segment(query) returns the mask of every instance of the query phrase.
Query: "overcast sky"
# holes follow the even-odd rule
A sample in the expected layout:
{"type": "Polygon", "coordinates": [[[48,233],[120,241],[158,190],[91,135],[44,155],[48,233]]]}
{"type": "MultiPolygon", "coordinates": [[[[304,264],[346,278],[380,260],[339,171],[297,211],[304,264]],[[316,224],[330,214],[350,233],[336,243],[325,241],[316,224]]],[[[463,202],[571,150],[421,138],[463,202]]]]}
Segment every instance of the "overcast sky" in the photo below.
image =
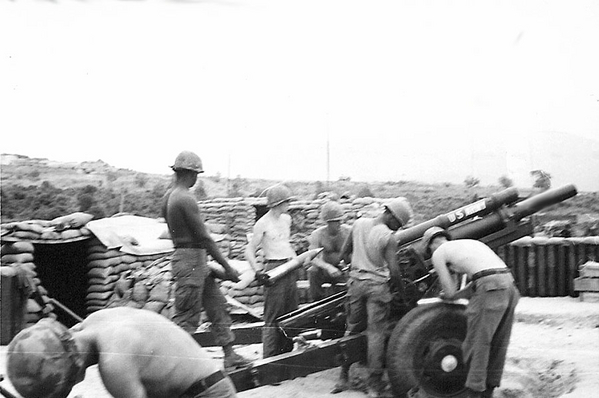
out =
{"type": "MultiPolygon", "coordinates": [[[[547,132],[561,132],[599,141],[599,1],[502,1],[242,0],[168,1],[67,0],[0,1],[0,110],[1,152],[68,161],[103,160],[116,167],[166,174],[176,155],[185,148],[200,154],[207,174],[288,180],[335,180],[342,175],[357,180],[433,179],[437,171],[470,161],[475,142],[493,143],[499,135],[520,143],[547,132]],[[329,144],[329,165],[327,169],[327,140],[329,144]]],[[[478,171],[465,165],[471,175],[478,171]]]]}

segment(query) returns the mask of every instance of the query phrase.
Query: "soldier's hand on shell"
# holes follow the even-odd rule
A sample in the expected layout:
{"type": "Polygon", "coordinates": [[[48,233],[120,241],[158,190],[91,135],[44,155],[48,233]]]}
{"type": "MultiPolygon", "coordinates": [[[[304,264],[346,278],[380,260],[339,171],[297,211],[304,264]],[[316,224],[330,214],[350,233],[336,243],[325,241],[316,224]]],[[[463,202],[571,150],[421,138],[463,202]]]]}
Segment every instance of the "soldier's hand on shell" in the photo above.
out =
{"type": "Polygon", "coordinates": [[[230,266],[226,268],[226,273],[227,279],[235,283],[240,281],[239,274],[239,272],[234,268],[230,266]]]}
{"type": "Polygon", "coordinates": [[[261,285],[269,285],[269,276],[263,270],[259,270],[255,272],[255,280],[261,285]]]}

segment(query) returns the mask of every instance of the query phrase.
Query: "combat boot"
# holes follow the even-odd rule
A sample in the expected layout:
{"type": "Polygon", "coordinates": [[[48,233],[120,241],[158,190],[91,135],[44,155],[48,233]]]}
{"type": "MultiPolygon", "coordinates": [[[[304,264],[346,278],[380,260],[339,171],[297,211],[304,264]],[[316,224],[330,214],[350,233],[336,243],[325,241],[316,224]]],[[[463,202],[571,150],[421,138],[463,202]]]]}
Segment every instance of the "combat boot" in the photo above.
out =
{"type": "Polygon", "coordinates": [[[340,374],[339,379],[333,388],[330,393],[332,394],[336,394],[349,389],[349,366],[346,365],[342,365],[340,370],[340,374]]]}
{"type": "Polygon", "coordinates": [[[387,384],[383,381],[382,374],[378,373],[371,373],[368,379],[368,398],[381,398],[384,396],[385,384],[387,384]]]}
{"type": "Polygon", "coordinates": [[[233,351],[227,354],[229,355],[225,355],[224,360],[224,366],[226,371],[231,371],[240,368],[249,367],[253,362],[249,360],[233,351]]]}
{"type": "Polygon", "coordinates": [[[476,391],[469,388],[466,388],[466,393],[467,393],[466,397],[469,398],[483,398],[484,396],[484,392],[482,391],[476,391]]]}

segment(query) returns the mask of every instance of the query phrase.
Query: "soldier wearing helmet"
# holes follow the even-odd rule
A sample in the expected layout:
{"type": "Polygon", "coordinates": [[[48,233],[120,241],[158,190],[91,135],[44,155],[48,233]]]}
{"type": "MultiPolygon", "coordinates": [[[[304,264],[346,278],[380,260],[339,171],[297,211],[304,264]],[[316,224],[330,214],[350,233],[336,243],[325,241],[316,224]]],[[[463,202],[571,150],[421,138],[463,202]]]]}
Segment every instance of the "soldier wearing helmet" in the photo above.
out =
{"type": "Polygon", "coordinates": [[[451,236],[445,229],[438,227],[430,227],[423,235],[422,243],[425,253],[431,255],[432,263],[443,289],[440,298],[449,299],[468,298],[467,319],[467,333],[462,346],[464,362],[469,369],[465,385],[468,389],[468,396],[474,398],[485,398],[492,397],[494,389],[500,385],[514,317],[515,308],[520,296],[509,269],[499,256],[490,248],[479,240],[465,239],[451,240],[451,236]],[[463,288],[459,290],[452,274],[466,274],[470,282],[463,288]]]}
{"type": "MultiPolygon", "coordinates": [[[[265,272],[277,267],[297,256],[290,242],[291,228],[291,218],[288,212],[289,204],[292,199],[291,190],[283,184],[277,184],[266,190],[268,212],[261,217],[254,225],[252,234],[245,251],[246,258],[256,273],[256,279],[262,278],[265,272]],[[264,264],[258,262],[256,254],[259,248],[263,250],[264,264]]],[[[291,351],[293,344],[286,336],[282,335],[276,326],[276,318],[297,309],[299,305],[299,300],[297,288],[298,271],[294,271],[282,278],[275,284],[264,288],[264,326],[262,335],[263,351],[264,358],[291,351]]]]}
{"type": "MultiPolygon", "coordinates": [[[[408,224],[412,216],[412,210],[406,198],[395,198],[384,204],[382,212],[374,218],[363,217],[355,221],[341,252],[341,257],[345,259],[351,255],[350,279],[347,295],[348,311],[346,334],[356,334],[367,330],[367,343],[369,376],[367,383],[369,397],[380,397],[386,386],[383,380],[388,324],[392,298],[390,283],[391,279],[397,283],[400,295],[404,295],[400,269],[396,255],[398,247],[394,232],[408,224]]],[[[349,365],[342,365],[340,379],[331,393],[337,393],[349,388],[349,365]]]]}
{"type": "Polygon", "coordinates": [[[212,331],[215,335],[217,343],[223,347],[225,367],[230,370],[240,366],[245,366],[250,363],[233,350],[234,335],[231,330],[232,320],[227,310],[226,300],[213,276],[207,264],[207,254],[224,267],[225,273],[228,279],[235,282],[239,281],[239,273],[231,266],[222,254],[207,229],[195,198],[190,191],[197,181],[197,175],[203,172],[202,162],[197,154],[189,151],[183,151],[176,158],[174,163],[171,167],[175,173],[174,185],[166,194],[162,210],[168,226],[171,238],[175,247],[171,262],[173,278],[176,283],[173,321],[190,333],[194,333],[199,326],[201,311],[205,310],[213,326],[212,331]]]}
{"type": "Polygon", "coordinates": [[[219,362],[213,359],[190,335],[163,316],[151,311],[122,307],[95,311],[81,323],[69,329],[54,319],[44,318],[34,325],[23,330],[14,337],[7,350],[7,368],[9,380],[23,398],[66,398],[75,384],[83,380],[86,368],[97,364],[100,376],[107,391],[115,398],[146,397],[197,397],[236,397],[235,387],[230,379],[222,372],[219,362]]]}
{"type": "Polygon", "coordinates": [[[351,229],[348,225],[342,224],[343,212],[341,205],[335,201],[328,201],[321,207],[321,218],[327,225],[318,228],[312,232],[308,239],[309,243],[309,249],[314,249],[323,248],[322,253],[313,259],[310,266],[307,271],[308,280],[310,284],[309,289],[310,296],[313,301],[321,300],[326,297],[325,290],[322,285],[324,283],[332,283],[330,284],[345,283],[347,280],[347,275],[342,272],[338,265],[342,259],[340,256],[343,244],[348,236],[351,229]]]}

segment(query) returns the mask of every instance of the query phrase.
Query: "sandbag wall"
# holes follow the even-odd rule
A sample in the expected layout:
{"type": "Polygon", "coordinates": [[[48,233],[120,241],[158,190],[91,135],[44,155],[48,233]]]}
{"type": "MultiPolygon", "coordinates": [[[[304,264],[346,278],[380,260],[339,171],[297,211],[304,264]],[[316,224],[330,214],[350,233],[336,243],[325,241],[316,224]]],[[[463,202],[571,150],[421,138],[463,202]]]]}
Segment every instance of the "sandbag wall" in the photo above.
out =
{"type": "MultiPolygon", "coordinates": [[[[229,235],[231,242],[229,258],[245,260],[244,251],[247,244],[247,236],[251,233],[256,220],[257,208],[266,206],[266,198],[220,198],[197,202],[206,222],[224,225],[225,231],[213,231],[229,235]]],[[[314,200],[295,200],[291,202],[289,212],[292,218],[291,242],[298,255],[308,249],[307,237],[317,228],[325,224],[320,217],[320,210],[322,206],[329,199],[318,199],[314,200]]],[[[356,218],[363,216],[376,216],[380,210],[384,199],[372,198],[359,198],[354,200],[344,199],[339,201],[344,211],[344,222],[351,225],[356,218]]]]}
{"type": "Polygon", "coordinates": [[[169,319],[172,319],[174,296],[170,259],[170,256],[162,256],[155,260],[148,263],[147,260],[139,263],[136,267],[122,273],[114,286],[114,293],[106,306],[109,308],[123,306],[148,310],[161,314],[169,319]]]}
{"type": "MultiPolygon", "coordinates": [[[[134,303],[129,305],[138,308],[142,308],[150,297],[140,291],[142,285],[147,284],[143,287],[148,294],[154,286],[145,280],[137,284],[140,274],[146,274],[147,269],[155,266],[155,262],[164,258],[165,254],[144,255],[138,256],[125,253],[115,249],[107,249],[98,239],[94,238],[89,241],[87,251],[87,270],[88,284],[85,305],[88,314],[110,306],[115,306],[115,301],[122,305],[126,304],[121,301],[122,297],[115,295],[117,291],[117,283],[121,279],[125,281],[120,284],[120,292],[124,295],[126,290],[136,288],[135,294],[131,293],[134,303]],[[131,286],[125,289],[123,284],[128,282],[131,286]]],[[[164,277],[170,281],[170,267],[169,274],[164,277]]],[[[164,305],[168,304],[168,297],[164,305]]]]}
{"type": "Polygon", "coordinates": [[[40,285],[40,281],[35,270],[34,257],[34,245],[28,242],[14,241],[16,242],[3,242],[0,249],[2,287],[2,344],[7,344],[9,340],[21,330],[37,322],[41,317],[45,316],[52,311],[53,307],[49,302],[47,291],[40,285]],[[38,301],[30,297],[35,293],[38,301]]]}
{"type": "Polygon", "coordinates": [[[197,202],[205,221],[210,223],[224,225],[224,231],[211,231],[215,233],[228,235],[229,239],[229,252],[223,252],[224,255],[232,259],[243,259],[245,247],[247,243],[247,235],[251,230],[256,215],[254,206],[250,200],[239,198],[227,198],[223,199],[215,199],[197,202]]]}
{"type": "Polygon", "coordinates": [[[530,297],[549,297],[568,296],[577,297],[579,293],[574,290],[574,279],[579,276],[579,267],[588,261],[597,261],[599,257],[599,237],[570,238],[524,237],[498,249],[498,254],[511,269],[521,294],[530,297]]]}
{"type": "MultiPolygon", "coordinates": [[[[214,199],[198,202],[206,223],[224,225],[224,231],[212,231],[219,233],[226,233],[230,240],[229,259],[245,261],[244,251],[247,244],[247,238],[254,226],[259,208],[263,211],[267,211],[265,198],[226,198],[224,199],[214,199]]],[[[316,199],[314,200],[295,200],[290,203],[289,213],[292,219],[291,234],[291,243],[297,253],[300,254],[308,249],[308,238],[312,231],[325,224],[320,217],[321,206],[329,199],[316,199]]],[[[374,217],[379,213],[384,199],[366,198],[359,198],[354,200],[344,199],[338,200],[344,211],[344,222],[350,225],[359,217],[365,216],[374,217]]],[[[249,306],[258,306],[263,304],[263,288],[254,281],[247,286],[239,289],[239,285],[224,280],[221,284],[222,292],[249,306]]],[[[306,302],[308,298],[307,291],[300,290],[300,302],[306,302]]],[[[300,269],[300,280],[305,280],[307,277],[304,269],[300,269]]],[[[260,249],[256,255],[259,262],[263,259],[260,249]]]]}

